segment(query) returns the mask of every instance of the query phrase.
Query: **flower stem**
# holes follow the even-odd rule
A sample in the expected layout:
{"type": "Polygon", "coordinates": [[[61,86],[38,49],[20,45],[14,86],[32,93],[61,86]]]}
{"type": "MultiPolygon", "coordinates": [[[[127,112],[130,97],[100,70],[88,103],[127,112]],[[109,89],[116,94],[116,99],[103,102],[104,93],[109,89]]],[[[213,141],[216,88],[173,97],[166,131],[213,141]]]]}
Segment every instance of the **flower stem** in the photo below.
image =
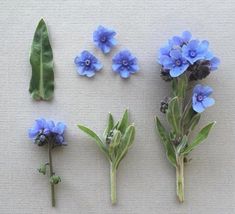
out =
{"type": "MultiPolygon", "coordinates": [[[[52,177],[54,175],[52,161],[52,143],[50,142],[49,141],[48,146],[49,159],[49,163],[50,177],[52,177]]],[[[50,183],[51,187],[51,201],[52,207],[55,207],[55,197],[54,184],[52,183],[50,183]]]]}
{"type": "Polygon", "coordinates": [[[176,182],[177,194],[178,198],[181,203],[184,201],[184,157],[179,157],[178,162],[177,160],[176,171],[176,182]]]}
{"type": "Polygon", "coordinates": [[[111,194],[111,201],[113,205],[116,204],[117,199],[116,194],[116,169],[114,168],[112,163],[110,163],[110,178],[111,194]]]}

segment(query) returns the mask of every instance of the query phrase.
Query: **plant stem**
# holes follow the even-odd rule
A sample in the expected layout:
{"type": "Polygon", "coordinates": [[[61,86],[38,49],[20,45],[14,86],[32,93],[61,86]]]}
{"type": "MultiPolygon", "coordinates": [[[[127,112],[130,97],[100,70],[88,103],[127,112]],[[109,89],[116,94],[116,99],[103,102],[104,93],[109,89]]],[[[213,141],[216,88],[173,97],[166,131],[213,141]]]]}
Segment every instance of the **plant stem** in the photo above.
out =
{"type": "MultiPolygon", "coordinates": [[[[49,163],[50,177],[52,177],[54,175],[52,161],[52,142],[49,142],[48,145],[49,161],[49,163]]],[[[52,207],[55,207],[55,197],[54,184],[52,183],[50,183],[51,187],[51,201],[52,207]]]]}
{"type": "Polygon", "coordinates": [[[113,205],[116,204],[117,199],[116,194],[116,169],[114,168],[112,163],[110,163],[110,178],[111,194],[111,201],[113,205]]]}
{"type": "Polygon", "coordinates": [[[177,194],[178,198],[181,203],[184,201],[184,157],[182,156],[183,157],[179,157],[177,161],[176,170],[176,182],[177,194]]]}

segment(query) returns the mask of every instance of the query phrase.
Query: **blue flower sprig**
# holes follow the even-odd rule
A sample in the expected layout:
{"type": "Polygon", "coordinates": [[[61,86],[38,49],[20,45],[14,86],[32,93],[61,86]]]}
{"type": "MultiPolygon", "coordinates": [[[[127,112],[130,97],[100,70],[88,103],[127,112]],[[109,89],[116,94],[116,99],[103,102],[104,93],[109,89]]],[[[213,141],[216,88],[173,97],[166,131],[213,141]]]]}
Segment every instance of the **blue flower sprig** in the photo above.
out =
{"type": "MultiPolygon", "coordinates": [[[[136,73],[139,69],[137,58],[128,50],[122,50],[115,55],[112,60],[112,68],[113,72],[119,74],[122,78],[126,79],[130,77],[130,75],[136,73]]],[[[103,66],[101,62],[91,53],[85,50],[81,52],[81,54],[75,57],[74,62],[76,66],[79,75],[89,77],[93,77],[97,72],[101,70],[103,66]]],[[[117,41],[115,37],[116,33],[115,31],[108,28],[102,26],[98,26],[98,28],[94,31],[93,36],[93,41],[96,47],[102,51],[106,55],[111,52],[112,49],[117,45],[117,41]]]]}
{"type": "Polygon", "coordinates": [[[55,147],[67,145],[64,138],[64,132],[66,128],[65,124],[59,121],[56,125],[52,120],[47,121],[42,118],[38,118],[40,119],[35,120],[35,124],[28,131],[29,138],[33,140],[33,142],[39,146],[42,146],[47,145],[48,147],[48,153],[49,159],[47,163],[41,164],[40,168],[37,170],[44,175],[47,173],[47,166],[49,169],[49,179],[51,187],[51,201],[53,208],[55,205],[55,196],[54,185],[59,184],[57,183],[61,182],[61,178],[57,175],[55,173],[53,169],[52,158],[52,151],[55,147]]]}
{"type": "Polygon", "coordinates": [[[161,103],[160,111],[165,114],[168,124],[165,128],[158,117],[156,117],[156,128],[162,142],[166,151],[166,155],[169,161],[176,169],[176,179],[177,195],[180,202],[184,202],[184,166],[187,161],[187,157],[189,153],[205,140],[208,136],[211,129],[214,126],[215,122],[211,122],[199,131],[199,132],[191,142],[190,135],[199,122],[202,113],[207,108],[211,106],[215,103],[214,99],[210,97],[213,91],[212,87],[197,84],[193,87],[195,81],[203,79],[213,72],[218,68],[220,61],[209,49],[209,42],[205,40],[201,41],[192,38],[191,32],[186,31],[180,36],[174,36],[165,46],[160,49],[158,61],[161,66],[161,75],[164,80],[171,82],[171,95],[165,98],[161,103]],[[188,100],[188,93],[193,86],[192,97],[188,100]]]}

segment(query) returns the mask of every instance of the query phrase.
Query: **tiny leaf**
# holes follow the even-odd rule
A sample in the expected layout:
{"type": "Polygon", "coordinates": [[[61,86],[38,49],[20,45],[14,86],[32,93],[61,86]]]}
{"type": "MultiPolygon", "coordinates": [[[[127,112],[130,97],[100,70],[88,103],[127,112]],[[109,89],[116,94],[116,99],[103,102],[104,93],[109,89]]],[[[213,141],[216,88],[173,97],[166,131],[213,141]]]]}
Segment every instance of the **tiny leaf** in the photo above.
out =
{"type": "Polygon", "coordinates": [[[30,62],[32,67],[32,75],[30,83],[29,91],[34,100],[49,100],[53,97],[54,87],[54,83],[53,60],[53,54],[48,35],[48,33],[46,25],[43,19],[41,19],[36,29],[33,40],[31,48],[30,58],[30,62]]]}

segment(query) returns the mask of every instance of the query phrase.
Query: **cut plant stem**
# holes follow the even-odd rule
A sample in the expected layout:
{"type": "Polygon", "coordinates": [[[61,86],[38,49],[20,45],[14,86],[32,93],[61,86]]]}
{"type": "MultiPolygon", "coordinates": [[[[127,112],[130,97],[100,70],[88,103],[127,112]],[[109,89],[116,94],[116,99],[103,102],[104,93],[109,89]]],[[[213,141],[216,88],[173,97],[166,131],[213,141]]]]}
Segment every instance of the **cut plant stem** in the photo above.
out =
{"type": "Polygon", "coordinates": [[[177,194],[178,198],[181,203],[184,201],[184,157],[179,157],[177,161],[176,170],[176,182],[177,194]]]}
{"type": "MultiPolygon", "coordinates": [[[[54,175],[52,161],[52,153],[51,155],[52,151],[52,144],[50,141],[48,144],[49,161],[50,179],[53,175],[54,175]]],[[[52,207],[55,207],[55,195],[54,184],[50,182],[51,188],[51,201],[52,207]]]]}
{"type": "Polygon", "coordinates": [[[117,199],[116,194],[116,171],[117,171],[113,166],[112,162],[110,162],[110,180],[111,196],[111,201],[113,205],[116,204],[117,199]]]}

